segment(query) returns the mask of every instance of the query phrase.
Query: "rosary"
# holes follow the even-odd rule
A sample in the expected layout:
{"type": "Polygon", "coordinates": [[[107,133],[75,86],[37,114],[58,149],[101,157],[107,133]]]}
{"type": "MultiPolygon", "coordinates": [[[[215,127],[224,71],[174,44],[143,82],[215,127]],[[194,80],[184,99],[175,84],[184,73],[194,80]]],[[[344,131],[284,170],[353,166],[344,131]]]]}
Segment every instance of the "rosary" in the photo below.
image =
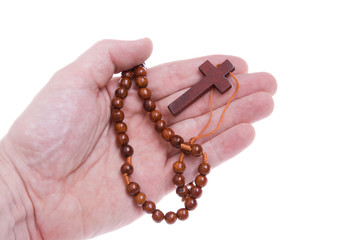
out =
{"type": "Polygon", "coordinates": [[[207,183],[207,179],[206,175],[210,172],[210,166],[207,160],[207,154],[203,150],[201,145],[194,143],[197,139],[209,136],[218,130],[226,110],[238,91],[239,87],[239,82],[232,73],[235,68],[228,59],[215,67],[208,61],[204,62],[199,69],[205,77],[168,106],[171,113],[175,116],[179,114],[204,94],[210,90],[210,103],[211,107],[210,118],[208,122],[198,135],[185,142],[183,138],[175,133],[171,128],[167,127],[166,123],[162,118],[162,114],[157,110],[155,101],[151,100],[151,92],[147,87],[148,83],[146,67],[142,64],[130,70],[122,72],[118,87],[115,92],[115,95],[111,102],[112,108],[111,118],[114,123],[114,127],[117,134],[116,141],[120,148],[121,154],[127,161],[119,168],[122,175],[126,186],[126,190],[134,199],[137,205],[143,209],[147,213],[152,214],[152,217],[155,222],[160,222],[165,219],[168,224],[174,224],[178,218],[180,220],[185,220],[189,217],[189,212],[195,209],[197,205],[197,199],[202,195],[202,189],[207,183]],[[137,87],[139,97],[144,100],[143,107],[148,112],[150,120],[154,123],[156,131],[161,135],[162,139],[170,143],[172,147],[179,149],[180,153],[179,160],[173,164],[173,170],[175,174],[172,180],[176,187],[176,193],[181,197],[184,204],[184,208],[180,208],[177,212],[170,211],[165,214],[157,208],[154,202],[147,199],[145,193],[141,192],[139,184],[130,180],[130,177],[134,170],[132,163],[133,148],[129,144],[129,138],[126,132],[128,127],[124,122],[124,113],[121,109],[127,96],[127,91],[132,87],[132,80],[134,80],[137,87]],[[213,113],[213,87],[217,88],[222,94],[231,88],[231,85],[225,77],[230,74],[234,78],[237,84],[237,88],[225,106],[216,129],[209,133],[203,134],[211,122],[213,113]],[[198,167],[199,175],[196,176],[195,180],[187,184],[183,175],[186,167],[184,160],[186,155],[202,158],[202,160],[198,167]]]}

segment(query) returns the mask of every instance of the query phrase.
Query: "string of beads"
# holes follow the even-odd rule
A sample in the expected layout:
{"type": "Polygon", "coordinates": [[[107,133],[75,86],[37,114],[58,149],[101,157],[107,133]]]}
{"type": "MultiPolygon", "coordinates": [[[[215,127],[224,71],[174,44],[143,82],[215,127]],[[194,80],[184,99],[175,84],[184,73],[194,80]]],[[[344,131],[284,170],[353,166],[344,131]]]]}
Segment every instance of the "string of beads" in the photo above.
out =
{"type": "Polygon", "coordinates": [[[203,150],[201,145],[194,143],[198,137],[193,138],[188,142],[184,142],[184,139],[167,126],[166,122],[162,119],[162,115],[160,111],[156,110],[156,105],[155,101],[151,99],[151,91],[147,88],[148,84],[147,73],[144,65],[140,65],[131,70],[123,71],[119,83],[119,88],[116,89],[114,97],[111,102],[112,108],[111,118],[114,123],[114,127],[117,134],[116,141],[122,154],[126,161],[121,167],[120,171],[123,176],[127,192],[133,197],[136,204],[140,207],[147,213],[152,214],[152,217],[155,222],[162,222],[164,219],[169,225],[175,223],[177,219],[182,220],[187,220],[190,211],[194,210],[197,206],[197,200],[202,194],[202,189],[207,183],[207,179],[206,175],[210,172],[210,166],[207,160],[207,155],[203,150]],[[180,208],[177,212],[170,211],[165,214],[160,210],[156,208],[156,204],[152,201],[148,199],[145,193],[141,192],[139,184],[130,180],[130,177],[134,170],[132,163],[132,156],[134,151],[131,145],[129,145],[129,138],[127,134],[127,126],[124,122],[125,115],[122,109],[124,101],[128,94],[128,90],[131,88],[133,80],[138,89],[138,94],[140,98],[144,100],[143,106],[145,111],[149,112],[149,118],[154,124],[155,130],[161,135],[162,139],[171,144],[171,146],[180,150],[180,159],[173,164],[173,170],[175,174],[172,180],[176,187],[176,193],[181,197],[184,204],[184,208],[180,208]],[[194,181],[187,184],[183,173],[187,167],[184,161],[185,155],[190,155],[196,157],[202,157],[202,161],[198,167],[199,176],[198,174],[194,181]]]}

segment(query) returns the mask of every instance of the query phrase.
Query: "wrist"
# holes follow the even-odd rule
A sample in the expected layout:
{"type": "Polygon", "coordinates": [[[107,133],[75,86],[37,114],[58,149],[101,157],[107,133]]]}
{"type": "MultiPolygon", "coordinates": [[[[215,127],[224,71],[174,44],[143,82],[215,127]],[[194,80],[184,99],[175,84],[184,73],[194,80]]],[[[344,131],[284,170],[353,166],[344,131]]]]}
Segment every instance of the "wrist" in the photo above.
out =
{"type": "Polygon", "coordinates": [[[4,138],[0,143],[0,220],[0,239],[42,239],[41,235],[36,225],[35,214],[33,205],[31,199],[28,194],[26,187],[20,174],[14,163],[14,159],[11,158],[11,154],[15,149],[4,138]]]}

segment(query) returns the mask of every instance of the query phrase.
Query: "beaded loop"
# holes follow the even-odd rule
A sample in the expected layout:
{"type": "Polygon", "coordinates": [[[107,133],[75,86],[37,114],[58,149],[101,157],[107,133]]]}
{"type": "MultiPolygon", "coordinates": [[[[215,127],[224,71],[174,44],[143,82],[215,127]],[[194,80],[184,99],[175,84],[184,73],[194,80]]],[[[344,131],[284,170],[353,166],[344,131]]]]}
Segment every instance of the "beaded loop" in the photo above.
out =
{"type": "Polygon", "coordinates": [[[111,118],[115,125],[115,130],[117,134],[116,140],[122,155],[126,158],[126,162],[121,166],[120,171],[124,179],[127,192],[134,197],[135,203],[147,213],[152,214],[152,219],[156,222],[161,222],[165,219],[166,223],[171,224],[175,223],[177,219],[184,221],[189,217],[189,212],[195,209],[197,205],[197,199],[202,195],[202,188],[206,185],[207,181],[206,175],[210,172],[210,166],[207,161],[207,155],[203,150],[201,145],[195,144],[196,138],[192,138],[188,143],[185,143],[183,138],[175,133],[172,129],[167,127],[166,122],[162,119],[162,115],[160,111],[156,109],[156,105],[155,101],[151,100],[151,92],[148,88],[148,80],[146,76],[147,72],[143,64],[141,64],[133,69],[122,72],[118,87],[115,92],[115,95],[111,102],[112,110],[111,118]],[[125,117],[124,113],[121,109],[132,85],[132,79],[138,88],[138,94],[140,98],[144,100],[144,110],[149,113],[149,119],[154,123],[155,129],[165,141],[175,148],[180,150],[180,159],[173,164],[173,170],[175,174],[172,180],[176,187],[176,193],[181,197],[184,204],[184,208],[180,208],[177,212],[170,211],[165,214],[160,210],[156,208],[156,204],[147,198],[145,193],[141,192],[139,184],[130,180],[130,175],[132,175],[134,170],[132,163],[132,156],[134,152],[133,148],[129,144],[129,138],[127,134],[127,126],[123,121],[125,117]],[[186,185],[185,177],[182,175],[186,168],[184,161],[185,155],[190,155],[196,157],[202,157],[202,161],[198,168],[199,175],[195,179],[195,184],[192,182],[186,185]]]}

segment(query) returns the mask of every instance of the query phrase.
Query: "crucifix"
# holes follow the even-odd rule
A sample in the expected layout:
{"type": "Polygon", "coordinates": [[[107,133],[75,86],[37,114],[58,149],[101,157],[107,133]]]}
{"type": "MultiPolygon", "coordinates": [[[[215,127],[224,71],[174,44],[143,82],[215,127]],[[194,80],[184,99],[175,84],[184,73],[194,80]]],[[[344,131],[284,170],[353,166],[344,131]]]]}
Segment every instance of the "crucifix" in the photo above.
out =
{"type": "Polygon", "coordinates": [[[208,60],[202,64],[199,69],[205,77],[200,81],[193,86],[187,91],[168,106],[168,108],[173,115],[175,116],[179,114],[213,87],[217,88],[220,93],[224,93],[231,88],[231,85],[226,78],[227,75],[235,70],[235,68],[229,60],[225,60],[224,62],[220,64],[217,67],[213,66],[208,60]]]}

